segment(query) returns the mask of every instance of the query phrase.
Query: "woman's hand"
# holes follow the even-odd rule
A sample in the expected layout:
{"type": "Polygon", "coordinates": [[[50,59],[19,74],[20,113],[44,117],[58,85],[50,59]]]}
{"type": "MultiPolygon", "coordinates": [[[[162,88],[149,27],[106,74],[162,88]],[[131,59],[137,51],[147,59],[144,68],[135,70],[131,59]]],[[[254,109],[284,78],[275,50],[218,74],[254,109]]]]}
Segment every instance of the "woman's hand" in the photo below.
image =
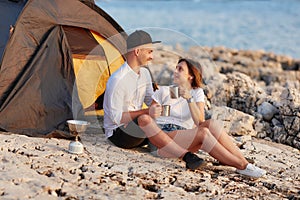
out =
{"type": "Polygon", "coordinates": [[[190,89],[189,89],[185,87],[180,86],[179,89],[179,95],[183,97],[184,99],[188,99],[192,98],[192,95],[190,93],[190,89]]]}
{"type": "Polygon", "coordinates": [[[162,106],[159,104],[152,104],[149,109],[149,114],[152,118],[156,118],[160,116],[162,111],[162,106]]]}

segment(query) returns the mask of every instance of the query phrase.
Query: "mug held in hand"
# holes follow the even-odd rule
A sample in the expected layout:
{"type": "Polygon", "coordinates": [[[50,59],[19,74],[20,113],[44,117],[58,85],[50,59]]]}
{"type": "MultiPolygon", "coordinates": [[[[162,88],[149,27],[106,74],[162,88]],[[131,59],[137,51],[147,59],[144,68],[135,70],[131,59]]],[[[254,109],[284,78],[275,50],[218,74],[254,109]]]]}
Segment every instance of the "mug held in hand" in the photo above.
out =
{"type": "Polygon", "coordinates": [[[162,108],[162,114],[160,115],[165,116],[170,116],[170,105],[163,105],[162,108]]]}
{"type": "Polygon", "coordinates": [[[179,87],[177,86],[172,85],[174,86],[170,86],[170,96],[172,99],[176,99],[179,98],[179,87]]]}

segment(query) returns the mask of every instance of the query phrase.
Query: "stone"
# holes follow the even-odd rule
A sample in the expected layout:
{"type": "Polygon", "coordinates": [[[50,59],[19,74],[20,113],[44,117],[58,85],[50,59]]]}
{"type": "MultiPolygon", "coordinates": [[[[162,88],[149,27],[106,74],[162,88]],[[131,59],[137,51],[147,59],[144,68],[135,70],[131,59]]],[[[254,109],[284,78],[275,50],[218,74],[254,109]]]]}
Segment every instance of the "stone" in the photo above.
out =
{"type": "Polygon", "coordinates": [[[214,107],[212,110],[212,119],[218,120],[222,123],[224,128],[228,134],[241,136],[242,135],[249,135],[254,136],[257,134],[255,130],[253,128],[254,121],[254,117],[252,116],[239,111],[228,107],[214,107]]]}
{"type": "Polygon", "coordinates": [[[275,114],[279,113],[279,111],[276,107],[271,104],[267,102],[263,102],[259,107],[258,105],[257,111],[262,115],[264,120],[269,121],[272,119],[275,114]]]}

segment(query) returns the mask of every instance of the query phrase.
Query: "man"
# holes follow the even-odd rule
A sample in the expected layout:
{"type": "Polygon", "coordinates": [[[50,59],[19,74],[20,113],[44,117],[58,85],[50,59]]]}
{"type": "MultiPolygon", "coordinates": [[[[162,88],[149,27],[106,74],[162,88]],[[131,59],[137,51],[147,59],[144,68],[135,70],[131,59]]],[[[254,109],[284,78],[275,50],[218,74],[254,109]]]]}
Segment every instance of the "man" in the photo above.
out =
{"type": "Polygon", "coordinates": [[[155,118],[161,115],[162,110],[160,105],[153,105],[151,106],[153,90],[151,77],[148,70],[142,67],[147,65],[147,63],[153,59],[153,43],[158,43],[161,41],[153,41],[150,35],[146,32],[139,29],[128,36],[127,41],[127,47],[126,62],[108,79],[104,100],[104,125],[106,137],[116,146],[127,149],[141,146],[148,143],[148,139],[159,149],[163,149],[165,155],[169,157],[181,157],[186,163],[186,167],[189,169],[197,169],[204,161],[192,153],[178,145],[166,134],[156,134],[161,131],[158,127],[148,126],[143,126],[143,130],[138,126],[139,116],[150,116],[151,118],[155,118]],[[144,103],[150,107],[142,109],[143,103],[144,103]]]}

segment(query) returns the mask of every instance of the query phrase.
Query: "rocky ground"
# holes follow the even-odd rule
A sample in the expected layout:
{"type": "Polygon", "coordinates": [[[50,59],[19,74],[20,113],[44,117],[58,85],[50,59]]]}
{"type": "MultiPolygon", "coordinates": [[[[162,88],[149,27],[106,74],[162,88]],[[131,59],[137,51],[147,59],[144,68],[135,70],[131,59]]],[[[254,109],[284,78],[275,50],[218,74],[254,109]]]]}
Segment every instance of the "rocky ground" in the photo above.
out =
{"type": "Polygon", "coordinates": [[[300,199],[300,114],[300,61],[289,57],[276,55],[262,51],[240,51],[218,47],[213,48],[205,47],[195,47],[185,51],[179,46],[175,49],[165,46],[155,51],[153,65],[149,66],[156,81],[162,85],[170,84],[172,72],[179,57],[189,57],[200,61],[204,70],[207,118],[214,118],[222,121],[227,132],[234,137],[245,156],[254,160],[256,165],[266,170],[267,176],[257,179],[253,179],[237,174],[234,168],[221,165],[206,153],[199,151],[199,156],[206,160],[206,165],[201,169],[194,171],[187,170],[183,162],[177,159],[165,159],[152,156],[146,147],[130,150],[120,149],[107,142],[102,131],[103,123],[102,117],[91,111],[86,118],[91,124],[85,133],[80,136],[85,148],[84,153],[79,155],[68,153],[69,140],[51,138],[35,138],[9,133],[0,133],[0,172],[0,199],[133,199],[273,199],[300,199]]]}
{"type": "Polygon", "coordinates": [[[234,168],[220,165],[217,161],[204,152],[199,152],[199,156],[206,160],[207,164],[201,169],[194,171],[190,171],[186,169],[183,162],[177,159],[168,159],[153,157],[148,151],[146,147],[130,150],[120,149],[108,143],[101,131],[101,122],[90,116],[88,120],[92,122],[86,133],[81,136],[85,149],[83,154],[77,155],[68,153],[69,140],[57,139],[32,138],[26,136],[10,134],[0,134],[1,160],[0,195],[1,199],[273,199],[300,199],[300,157],[299,150],[285,145],[271,142],[261,139],[251,139],[239,143],[242,151],[247,157],[255,160],[255,164],[268,172],[264,178],[252,179],[235,173],[234,168]]]}

